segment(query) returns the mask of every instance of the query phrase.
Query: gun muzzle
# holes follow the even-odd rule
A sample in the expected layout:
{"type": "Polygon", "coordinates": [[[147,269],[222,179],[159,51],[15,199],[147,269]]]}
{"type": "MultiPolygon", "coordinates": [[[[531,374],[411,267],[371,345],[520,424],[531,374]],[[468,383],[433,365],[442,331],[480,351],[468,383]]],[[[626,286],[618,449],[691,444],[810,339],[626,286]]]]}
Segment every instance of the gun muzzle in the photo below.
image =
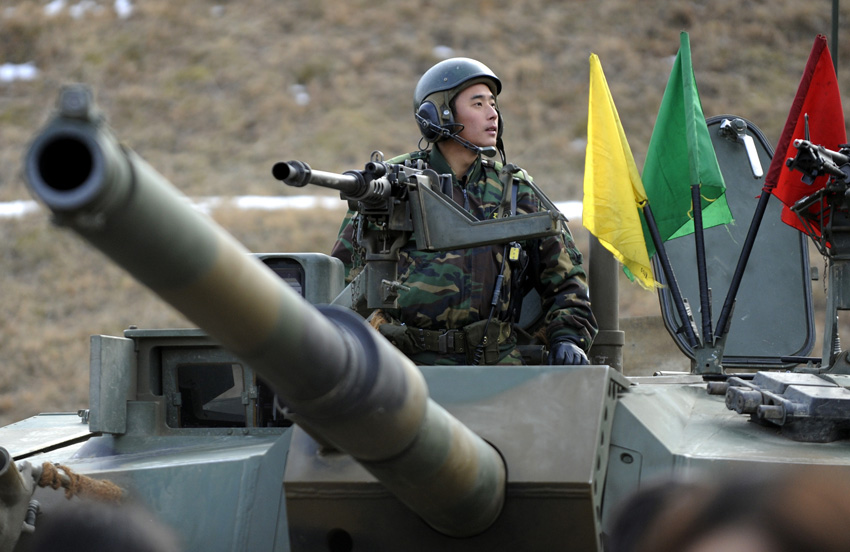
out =
{"type": "Polygon", "coordinates": [[[301,187],[311,184],[337,190],[346,195],[356,193],[362,186],[361,180],[354,174],[339,174],[322,171],[314,171],[307,163],[296,160],[275,163],[272,169],[272,173],[275,178],[290,186],[301,187]]]}

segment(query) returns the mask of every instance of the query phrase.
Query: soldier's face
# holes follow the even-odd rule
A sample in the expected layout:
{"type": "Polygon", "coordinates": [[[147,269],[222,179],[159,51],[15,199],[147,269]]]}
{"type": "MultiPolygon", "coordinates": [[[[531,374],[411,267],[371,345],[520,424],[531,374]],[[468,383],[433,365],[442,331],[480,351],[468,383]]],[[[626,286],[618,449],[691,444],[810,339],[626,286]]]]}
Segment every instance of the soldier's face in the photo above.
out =
{"type": "Polygon", "coordinates": [[[496,106],[496,99],[487,85],[483,83],[478,83],[467,88],[455,97],[454,105],[456,122],[465,125],[459,136],[480,147],[495,146],[497,140],[499,115],[496,106]]]}

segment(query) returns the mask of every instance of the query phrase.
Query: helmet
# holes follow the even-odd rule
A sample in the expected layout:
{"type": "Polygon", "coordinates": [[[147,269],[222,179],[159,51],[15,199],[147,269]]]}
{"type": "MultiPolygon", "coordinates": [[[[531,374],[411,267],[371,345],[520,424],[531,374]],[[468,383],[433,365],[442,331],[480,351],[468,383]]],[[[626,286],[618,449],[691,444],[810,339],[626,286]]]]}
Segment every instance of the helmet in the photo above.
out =
{"type": "MultiPolygon", "coordinates": [[[[496,96],[501,92],[501,83],[497,76],[484,64],[474,59],[458,57],[445,60],[438,63],[425,72],[418,82],[414,92],[414,112],[423,137],[429,142],[435,142],[446,137],[449,132],[456,132],[450,102],[459,93],[473,84],[485,83],[496,96]]],[[[499,136],[501,136],[502,123],[499,118],[499,136]]]]}

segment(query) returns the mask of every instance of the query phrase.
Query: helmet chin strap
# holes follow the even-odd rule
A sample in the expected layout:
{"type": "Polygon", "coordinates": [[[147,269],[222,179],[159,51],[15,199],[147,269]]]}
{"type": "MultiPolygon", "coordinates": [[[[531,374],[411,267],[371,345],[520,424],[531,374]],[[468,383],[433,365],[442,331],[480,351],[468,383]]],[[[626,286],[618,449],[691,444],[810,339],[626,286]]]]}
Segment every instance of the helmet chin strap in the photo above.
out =
{"type": "Polygon", "coordinates": [[[440,135],[441,138],[446,138],[451,139],[468,149],[479,155],[483,155],[489,157],[495,157],[498,152],[497,148],[490,146],[480,147],[462,138],[457,134],[464,129],[463,124],[455,124],[457,130],[453,131],[443,126],[438,125],[416,113],[415,117],[420,124],[440,135]]]}

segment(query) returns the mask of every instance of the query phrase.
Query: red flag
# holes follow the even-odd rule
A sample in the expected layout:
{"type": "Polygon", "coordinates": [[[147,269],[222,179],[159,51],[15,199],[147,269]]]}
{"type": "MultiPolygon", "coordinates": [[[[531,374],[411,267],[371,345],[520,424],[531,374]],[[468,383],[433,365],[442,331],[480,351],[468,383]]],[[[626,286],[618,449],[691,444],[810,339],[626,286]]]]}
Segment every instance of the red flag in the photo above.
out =
{"type": "MultiPolygon", "coordinates": [[[[802,183],[803,174],[797,171],[791,171],[785,164],[786,159],[796,156],[797,151],[793,144],[795,139],[805,139],[807,115],[811,143],[837,151],[840,145],[846,142],[845,124],[837,79],[825,36],[817,35],[787,120],[766,177],[764,189],[773,193],[785,206],[782,212],[782,221],[804,232],[808,233],[798,217],[789,208],[797,201],[824,187],[829,175],[822,175],[811,184],[802,183]]],[[[821,206],[819,202],[809,209],[814,213],[820,211],[821,206]]],[[[820,227],[815,227],[816,235],[820,235],[820,227]]],[[[825,218],[829,213],[823,213],[825,218]]]]}
{"type": "MultiPolygon", "coordinates": [[[[806,117],[807,115],[811,143],[837,151],[840,145],[846,143],[846,135],[844,119],[837,79],[825,36],[818,34],[806,65],[803,75],[765,180],[764,191],[772,192],[785,206],[782,211],[782,222],[808,233],[796,214],[788,209],[797,201],[824,187],[828,179],[828,175],[819,176],[811,185],[802,182],[803,174],[798,171],[791,171],[785,164],[786,159],[796,156],[797,151],[793,144],[795,139],[804,139],[806,135],[806,117]]],[[[814,212],[820,210],[820,203],[809,208],[814,212]]],[[[820,227],[814,230],[820,236],[820,227]]]]}

